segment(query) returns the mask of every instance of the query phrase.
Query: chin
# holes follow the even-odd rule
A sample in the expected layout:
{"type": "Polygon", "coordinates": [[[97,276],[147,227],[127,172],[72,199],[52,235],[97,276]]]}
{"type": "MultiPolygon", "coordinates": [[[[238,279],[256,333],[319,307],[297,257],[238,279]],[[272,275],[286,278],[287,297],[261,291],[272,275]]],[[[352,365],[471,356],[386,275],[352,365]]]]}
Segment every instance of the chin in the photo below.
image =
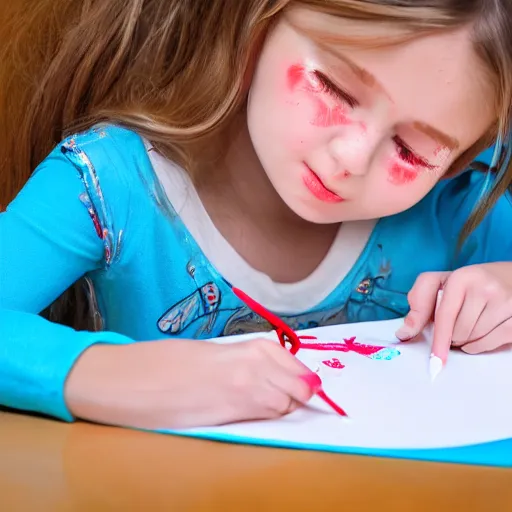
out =
{"type": "Polygon", "coordinates": [[[287,203],[288,207],[299,217],[305,221],[314,224],[336,224],[350,219],[345,218],[345,216],[338,212],[337,214],[332,211],[322,211],[322,208],[316,208],[312,205],[298,204],[293,204],[287,203]]]}

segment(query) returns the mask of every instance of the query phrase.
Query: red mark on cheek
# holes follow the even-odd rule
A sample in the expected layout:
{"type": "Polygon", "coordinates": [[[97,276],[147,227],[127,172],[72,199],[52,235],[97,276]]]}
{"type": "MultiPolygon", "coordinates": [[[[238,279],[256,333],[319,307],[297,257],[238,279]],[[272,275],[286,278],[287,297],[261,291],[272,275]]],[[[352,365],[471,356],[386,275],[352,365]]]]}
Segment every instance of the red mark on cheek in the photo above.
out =
{"type": "Polygon", "coordinates": [[[288,81],[288,86],[291,91],[295,91],[298,86],[304,79],[305,75],[305,68],[301,65],[296,64],[289,67],[287,75],[288,81]]]}
{"type": "Polygon", "coordinates": [[[418,171],[409,169],[398,163],[393,163],[388,171],[388,181],[395,185],[403,185],[411,183],[418,177],[418,171]]]}
{"type": "Polygon", "coordinates": [[[347,118],[345,109],[340,104],[330,108],[323,100],[319,99],[317,101],[317,107],[315,116],[311,123],[315,126],[323,127],[327,127],[351,124],[351,121],[347,118]]]}
{"type": "Polygon", "coordinates": [[[303,65],[295,64],[288,68],[287,75],[287,82],[289,90],[293,92],[300,90],[309,94],[313,99],[316,107],[314,117],[310,124],[320,127],[327,127],[345,125],[351,124],[351,122],[347,117],[347,108],[343,105],[337,104],[333,106],[329,106],[323,99],[319,97],[322,94],[327,94],[323,85],[313,71],[308,71],[303,65]]]}
{"type": "Polygon", "coordinates": [[[322,93],[324,89],[320,80],[316,76],[314,71],[307,70],[303,65],[296,64],[289,67],[287,74],[288,89],[292,92],[299,90],[312,94],[317,94],[322,93]]]}

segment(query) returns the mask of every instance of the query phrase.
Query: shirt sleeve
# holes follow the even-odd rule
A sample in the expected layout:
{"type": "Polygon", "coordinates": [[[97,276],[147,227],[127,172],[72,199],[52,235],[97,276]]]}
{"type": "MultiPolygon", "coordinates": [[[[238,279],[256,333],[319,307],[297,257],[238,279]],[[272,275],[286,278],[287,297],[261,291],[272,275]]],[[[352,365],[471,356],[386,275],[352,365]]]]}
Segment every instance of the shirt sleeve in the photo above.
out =
{"type": "Polygon", "coordinates": [[[66,289],[82,276],[103,266],[105,258],[105,243],[88,202],[87,189],[79,172],[63,154],[60,145],[38,168],[17,197],[0,216],[0,404],[8,407],[50,415],[68,421],[73,420],[64,400],[64,385],[70,370],[84,350],[96,343],[131,343],[131,339],[113,332],[78,332],[70,328],[49,322],[38,315],[66,289]]]}

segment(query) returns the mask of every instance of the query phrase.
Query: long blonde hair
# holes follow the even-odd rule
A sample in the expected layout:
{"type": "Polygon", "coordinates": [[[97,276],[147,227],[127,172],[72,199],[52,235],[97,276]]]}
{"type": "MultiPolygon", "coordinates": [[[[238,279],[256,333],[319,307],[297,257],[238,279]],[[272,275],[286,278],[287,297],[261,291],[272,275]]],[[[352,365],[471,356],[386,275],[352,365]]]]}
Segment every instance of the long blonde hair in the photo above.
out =
{"type": "Polygon", "coordinates": [[[468,222],[467,232],[475,227],[512,181],[512,167],[509,156],[512,101],[512,2],[508,0],[284,0],[42,0],[35,2],[16,0],[20,8],[6,29],[7,42],[0,51],[0,110],[3,114],[0,135],[4,143],[0,148],[0,205],[6,205],[23,185],[33,170],[64,136],[103,121],[113,122],[130,127],[153,142],[160,151],[186,168],[193,168],[198,156],[194,148],[198,141],[222,134],[244,104],[252,67],[265,34],[277,17],[296,7],[304,7],[330,14],[346,25],[345,38],[354,44],[384,44],[468,24],[472,24],[475,49],[495,81],[497,121],[475,146],[471,148],[456,162],[452,171],[466,167],[481,150],[499,140],[494,164],[497,177],[468,222]]]}

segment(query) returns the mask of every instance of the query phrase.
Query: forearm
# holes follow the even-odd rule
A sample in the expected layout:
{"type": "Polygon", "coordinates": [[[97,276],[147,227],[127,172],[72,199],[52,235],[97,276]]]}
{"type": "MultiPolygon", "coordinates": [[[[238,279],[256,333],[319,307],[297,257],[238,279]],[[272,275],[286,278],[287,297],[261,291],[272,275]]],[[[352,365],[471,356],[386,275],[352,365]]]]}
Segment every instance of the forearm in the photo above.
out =
{"type": "Polygon", "coordinates": [[[74,418],[67,407],[64,395],[64,384],[71,369],[84,351],[97,343],[121,344],[132,342],[129,338],[115,333],[105,332],[101,333],[79,332],[65,326],[54,324],[34,314],[2,309],[0,313],[0,404],[17,409],[43,413],[71,422],[74,418]]]}
{"type": "Polygon", "coordinates": [[[104,424],[153,429],[189,424],[192,418],[197,418],[197,422],[201,422],[200,417],[208,412],[208,403],[203,403],[200,396],[195,395],[199,382],[191,382],[191,374],[202,375],[201,364],[195,364],[197,359],[194,354],[201,352],[206,355],[200,358],[208,363],[210,358],[207,354],[220,348],[214,344],[195,340],[175,339],[135,343],[128,346],[94,345],[84,352],[70,373],[65,386],[65,400],[71,413],[75,417],[104,424]]]}

